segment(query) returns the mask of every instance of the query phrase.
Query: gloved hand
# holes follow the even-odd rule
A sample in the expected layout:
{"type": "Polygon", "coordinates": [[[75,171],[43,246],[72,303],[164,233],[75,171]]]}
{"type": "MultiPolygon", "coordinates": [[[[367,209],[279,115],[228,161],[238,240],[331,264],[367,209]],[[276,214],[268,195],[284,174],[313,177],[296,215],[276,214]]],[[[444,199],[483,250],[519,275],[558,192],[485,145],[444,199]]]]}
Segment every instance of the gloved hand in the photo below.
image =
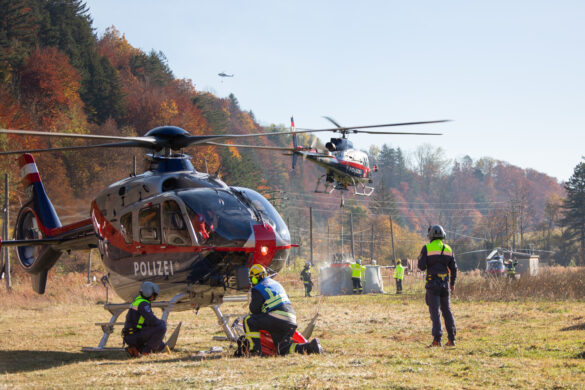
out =
{"type": "Polygon", "coordinates": [[[450,285],[450,289],[451,293],[453,293],[455,288],[454,285],[450,285]]]}

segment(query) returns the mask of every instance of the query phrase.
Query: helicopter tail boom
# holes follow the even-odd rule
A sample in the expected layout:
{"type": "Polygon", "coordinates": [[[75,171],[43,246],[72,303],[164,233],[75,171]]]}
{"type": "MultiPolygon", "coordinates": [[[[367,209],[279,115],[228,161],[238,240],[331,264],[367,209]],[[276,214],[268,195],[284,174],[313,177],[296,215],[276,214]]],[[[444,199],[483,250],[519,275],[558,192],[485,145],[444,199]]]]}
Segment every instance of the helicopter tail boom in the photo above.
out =
{"type": "Polygon", "coordinates": [[[16,246],[17,258],[22,268],[32,276],[33,291],[44,294],[48,272],[53,266],[65,250],[89,248],[95,245],[93,226],[89,219],[78,222],[70,225],[62,226],[55,210],[46,192],[39,174],[33,155],[25,154],[18,158],[22,181],[28,198],[18,213],[14,234],[15,241],[6,241],[1,244],[7,246],[16,246]]]}

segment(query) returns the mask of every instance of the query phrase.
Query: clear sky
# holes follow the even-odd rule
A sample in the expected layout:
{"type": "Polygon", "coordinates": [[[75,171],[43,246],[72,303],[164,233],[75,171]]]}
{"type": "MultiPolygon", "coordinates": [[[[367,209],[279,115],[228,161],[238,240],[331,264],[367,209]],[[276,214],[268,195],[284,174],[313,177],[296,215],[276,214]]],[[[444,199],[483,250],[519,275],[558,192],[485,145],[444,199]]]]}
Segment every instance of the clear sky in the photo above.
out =
{"type": "Polygon", "coordinates": [[[164,53],[176,77],[191,79],[199,90],[211,91],[221,98],[234,93],[243,109],[252,111],[260,124],[289,124],[289,117],[294,114],[296,127],[327,128],[331,125],[321,117],[330,115],[343,125],[357,125],[442,119],[453,119],[451,123],[400,128],[405,131],[443,132],[443,137],[353,135],[352,140],[357,147],[367,150],[371,144],[399,147],[408,153],[424,142],[441,146],[451,159],[468,155],[474,159],[489,156],[525,168],[532,168],[563,180],[569,179],[585,152],[585,1],[493,0],[488,1],[318,0],[215,1],[91,0],[87,2],[98,36],[113,24],[135,46],[148,52],[153,49],[164,53]],[[219,72],[234,74],[233,78],[220,79],[219,72]]]}

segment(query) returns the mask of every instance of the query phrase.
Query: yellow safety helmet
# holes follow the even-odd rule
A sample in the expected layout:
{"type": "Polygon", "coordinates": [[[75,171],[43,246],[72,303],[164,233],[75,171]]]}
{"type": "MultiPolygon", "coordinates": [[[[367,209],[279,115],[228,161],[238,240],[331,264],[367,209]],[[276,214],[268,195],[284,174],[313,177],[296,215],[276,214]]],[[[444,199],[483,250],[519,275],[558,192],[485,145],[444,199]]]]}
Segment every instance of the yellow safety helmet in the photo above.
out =
{"type": "Polygon", "coordinates": [[[259,264],[255,264],[250,268],[249,273],[249,277],[253,285],[255,285],[259,282],[266,277],[266,271],[264,267],[259,264]]]}

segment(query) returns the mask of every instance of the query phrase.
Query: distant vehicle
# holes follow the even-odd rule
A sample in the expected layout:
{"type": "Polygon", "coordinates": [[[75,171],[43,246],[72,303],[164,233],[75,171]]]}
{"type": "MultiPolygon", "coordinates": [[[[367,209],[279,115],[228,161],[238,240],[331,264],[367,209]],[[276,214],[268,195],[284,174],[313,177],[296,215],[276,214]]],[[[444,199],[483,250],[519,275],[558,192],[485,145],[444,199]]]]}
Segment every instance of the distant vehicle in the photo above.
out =
{"type": "Polygon", "coordinates": [[[493,257],[491,260],[487,260],[486,267],[486,275],[493,276],[506,276],[506,268],[504,264],[504,259],[502,255],[498,255],[493,257]]]}
{"type": "Polygon", "coordinates": [[[504,276],[508,275],[508,271],[507,266],[513,262],[514,266],[514,273],[516,278],[517,278],[523,275],[534,276],[538,274],[539,270],[539,256],[537,255],[500,248],[496,248],[486,257],[486,275],[493,276],[504,276]],[[505,253],[508,257],[507,260],[504,256],[505,253]]]}

